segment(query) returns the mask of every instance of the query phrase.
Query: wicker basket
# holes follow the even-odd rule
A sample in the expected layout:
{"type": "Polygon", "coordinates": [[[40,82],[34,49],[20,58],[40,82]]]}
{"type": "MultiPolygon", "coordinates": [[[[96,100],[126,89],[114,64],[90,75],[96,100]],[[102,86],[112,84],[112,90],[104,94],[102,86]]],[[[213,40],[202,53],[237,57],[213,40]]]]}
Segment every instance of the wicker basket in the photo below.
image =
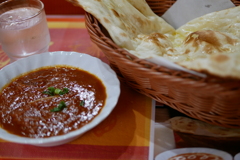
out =
{"type": "MultiPolygon", "coordinates": [[[[90,14],[86,12],[86,24],[91,40],[101,49],[108,59],[112,68],[113,68],[118,75],[120,80],[125,82],[130,86],[139,92],[151,98],[193,118],[201,120],[205,122],[221,126],[233,128],[240,128],[240,81],[222,79],[217,77],[208,76],[208,78],[201,78],[185,72],[172,70],[146,61],[135,56],[117,46],[111,39],[107,32],[97,20],[97,19],[90,14]]],[[[147,0],[148,4],[157,15],[161,16],[175,1],[173,0],[147,0]]],[[[233,1],[236,5],[240,5],[240,1],[233,1]]]]}

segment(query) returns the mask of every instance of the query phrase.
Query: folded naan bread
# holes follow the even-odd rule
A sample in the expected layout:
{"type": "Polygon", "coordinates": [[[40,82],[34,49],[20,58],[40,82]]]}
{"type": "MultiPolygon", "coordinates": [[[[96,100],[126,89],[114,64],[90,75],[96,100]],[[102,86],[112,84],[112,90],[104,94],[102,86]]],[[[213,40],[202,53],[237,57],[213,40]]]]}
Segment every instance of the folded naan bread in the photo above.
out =
{"type": "Polygon", "coordinates": [[[210,124],[203,122],[199,120],[195,120],[190,118],[184,117],[178,116],[180,117],[174,117],[170,119],[166,122],[172,130],[179,132],[197,135],[207,136],[214,137],[240,137],[240,129],[238,128],[227,128],[210,124]]]}
{"type": "Polygon", "coordinates": [[[210,13],[192,20],[178,29],[176,31],[176,35],[173,43],[176,50],[180,53],[179,58],[174,57],[172,60],[185,67],[197,71],[203,71],[219,76],[223,77],[240,78],[240,15],[240,6],[216,12],[210,13]]]}
{"type": "Polygon", "coordinates": [[[94,16],[106,28],[114,42],[131,53],[143,59],[161,56],[180,65],[189,69],[222,77],[227,77],[240,79],[240,42],[240,7],[236,7],[208,14],[193,20],[176,30],[163,19],[155,14],[144,0],[66,0],[81,7],[86,11],[94,16]]]}
{"type": "Polygon", "coordinates": [[[173,56],[168,56],[169,59],[177,63],[182,66],[186,67],[186,68],[201,72],[203,71],[212,74],[223,77],[240,78],[240,39],[232,34],[225,32],[221,32],[210,30],[200,30],[189,34],[184,40],[180,47],[175,47],[180,54],[173,56]]]}
{"type": "Polygon", "coordinates": [[[161,18],[154,14],[152,10],[144,0],[66,0],[76,5],[80,6],[86,11],[92,14],[96,18],[97,18],[102,25],[106,28],[114,42],[121,47],[126,49],[133,50],[139,45],[139,41],[133,40],[140,35],[148,35],[152,33],[159,33],[164,34],[170,39],[174,40],[173,34],[175,33],[175,29],[166,22],[161,18]]]}

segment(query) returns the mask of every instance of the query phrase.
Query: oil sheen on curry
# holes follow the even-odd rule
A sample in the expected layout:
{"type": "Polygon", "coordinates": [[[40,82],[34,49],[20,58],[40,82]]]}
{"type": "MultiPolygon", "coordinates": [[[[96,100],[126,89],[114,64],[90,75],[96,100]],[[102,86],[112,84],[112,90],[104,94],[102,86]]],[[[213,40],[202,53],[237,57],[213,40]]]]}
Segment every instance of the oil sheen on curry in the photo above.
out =
{"type": "Polygon", "coordinates": [[[22,75],[14,79],[0,91],[0,127],[13,134],[25,137],[37,138],[52,137],[50,136],[62,135],[80,128],[90,122],[99,114],[105,103],[107,95],[106,94],[106,90],[101,80],[89,72],[68,66],[54,66],[50,67],[46,67],[35,70],[22,75]]]}

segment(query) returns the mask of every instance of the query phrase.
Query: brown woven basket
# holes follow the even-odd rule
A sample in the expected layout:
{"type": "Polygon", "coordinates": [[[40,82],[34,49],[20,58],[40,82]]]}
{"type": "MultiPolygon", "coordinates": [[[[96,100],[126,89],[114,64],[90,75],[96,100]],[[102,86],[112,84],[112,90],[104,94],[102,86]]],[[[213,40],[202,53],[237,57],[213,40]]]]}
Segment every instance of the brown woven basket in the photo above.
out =
{"type": "MultiPolygon", "coordinates": [[[[208,78],[201,78],[185,72],[172,70],[146,61],[138,58],[125,50],[117,46],[111,39],[104,27],[99,23],[97,19],[90,14],[86,12],[86,24],[91,40],[101,49],[108,59],[112,68],[113,68],[118,75],[120,79],[139,92],[157,101],[173,108],[189,116],[203,121],[209,123],[221,126],[233,128],[240,128],[240,81],[221,79],[216,77],[208,76],[208,78]]],[[[147,0],[148,4],[157,15],[161,16],[175,1],[173,0],[147,0]]],[[[240,5],[240,0],[236,1],[232,1],[237,5],[240,5]]]]}

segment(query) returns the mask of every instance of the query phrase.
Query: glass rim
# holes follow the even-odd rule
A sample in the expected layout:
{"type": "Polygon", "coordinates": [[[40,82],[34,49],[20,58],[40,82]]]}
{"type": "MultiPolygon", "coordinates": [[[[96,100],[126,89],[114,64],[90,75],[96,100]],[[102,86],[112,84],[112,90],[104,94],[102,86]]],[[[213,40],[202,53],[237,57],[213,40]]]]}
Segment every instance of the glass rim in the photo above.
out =
{"type": "MultiPolygon", "coordinates": [[[[0,23],[8,23],[17,22],[21,22],[26,21],[35,17],[42,13],[44,10],[44,5],[42,1],[38,0],[33,0],[40,3],[41,7],[36,9],[40,9],[37,11],[38,12],[28,17],[24,18],[20,20],[15,20],[17,19],[11,20],[1,20],[0,18],[0,23]]],[[[9,3],[13,1],[20,1],[18,0],[7,0],[5,1],[1,3],[0,2],[0,7],[5,4],[9,3]]],[[[9,10],[8,11],[15,9],[17,8],[13,8],[9,10]]],[[[22,7],[17,7],[20,8],[24,8],[22,7]]],[[[4,13],[8,12],[6,11],[7,12],[2,12],[4,13]]],[[[0,16],[2,15],[1,13],[0,16]]]]}

